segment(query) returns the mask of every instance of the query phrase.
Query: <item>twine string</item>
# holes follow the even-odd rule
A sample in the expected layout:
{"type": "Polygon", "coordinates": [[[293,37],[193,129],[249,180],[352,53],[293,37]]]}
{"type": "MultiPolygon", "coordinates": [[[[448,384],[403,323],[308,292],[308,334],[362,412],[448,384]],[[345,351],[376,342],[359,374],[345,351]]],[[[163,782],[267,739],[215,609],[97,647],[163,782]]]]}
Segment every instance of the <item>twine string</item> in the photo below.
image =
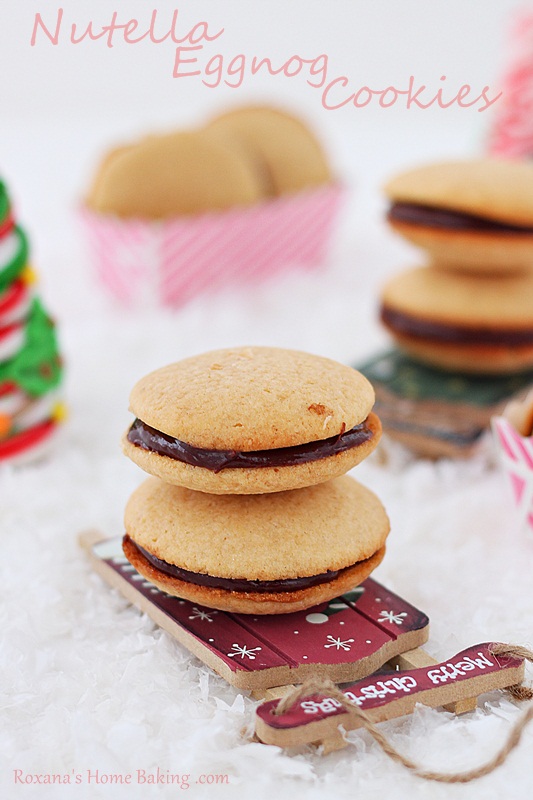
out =
{"type": "MultiPolygon", "coordinates": [[[[371,720],[368,714],[347,698],[345,694],[329,679],[311,678],[300,686],[286,694],[272,711],[274,715],[280,716],[284,714],[302,698],[314,694],[322,694],[337,700],[341,706],[358,718],[361,724],[390,758],[410,770],[419,777],[427,780],[450,784],[455,783],[466,783],[490,773],[503,763],[511,752],[519,743],[523,730],[533,718],[533,704],[529,706],[513,726],[503,746],[490,760],[478,767],[460,773],[445,773],[423,769],[406,756],[398,752],[384,735],[371,720]]],[[[490,651],[494,656],[508,657],[533,662],[533,651],[521,646],[496,643],[491,646],[490,651]]],[[[533,690],[520,684],[506,688],[508,692],[517,700],[533,700],[533,690]]]]}

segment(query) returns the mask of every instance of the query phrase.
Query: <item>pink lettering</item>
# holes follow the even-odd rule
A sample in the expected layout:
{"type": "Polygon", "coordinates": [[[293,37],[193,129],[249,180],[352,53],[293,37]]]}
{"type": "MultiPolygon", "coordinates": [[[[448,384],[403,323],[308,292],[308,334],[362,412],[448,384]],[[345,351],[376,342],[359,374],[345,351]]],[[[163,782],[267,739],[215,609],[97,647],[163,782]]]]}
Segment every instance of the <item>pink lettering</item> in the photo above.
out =
{"type": "Polygon", "coordinates": [[[390,86],[380,93],[379,105],[383,108],[388,108],[395,104],[399,96],[400,92],[392,86],[390,86]],[[384,101],[388,93],[392,93],[392,99],[388,102],[384,101]]]}
{"type": "Polygon", "coordinates": [[[138,28],[138,20],[132,19],[125,25],[124,30],[124,39],[127,44],[136,44],[143,40],[148,34],[147,32],[143,34],[136,38],[134,38],[130,35],[138,28]]]}
{"type": "Polygon", "coordinates": [[[43,21],[40,13],[36,14],[30,45],[35,47],[38,27],[40,26],[52,45],[56,46],[59,42],[59,37],[63,15],[63,9],[59,7],[57,15],[56,26],[54,34],[53,34],[48,30],[43,21]]]}
{"type": "Polygon", "coordinates": [[[299,74],[303,66],[303,61],[298,55],[293,56],[284,64],[283,69],[284,74],[288,77],[293,77],[299,74]],[[295,61],[295,70],[291,72],[291,64],[295,61]]]}
{"type": "Polygon", "coordinates": [[[352,94],[344,100],[335,104],[331,104],[329,98],[329,93],[338,83],[343,87],[348,86],[349,82],[348,78],[343,76],[336,78],[327,85],[322,94],[322,106],[327,110],[336,110],[350,103],[356,95],[352,94]]]}
{"type": "MultiPolygon", "coordinates": [[[[179,10],[175,10],[173,16],[170,30],[166,34],[160,38],[156,37],[154,30],[157,18],[157,9],[153,9],[149,29],[145,35],[149,36],[150,40],[155,44],[159,44],[167,40],[172,34],[175,28],[175,24],[177,23],[178,11],[179,10]]],[[[186,39],[182,40],[185,41],[186,39]]]]}
{"type": "Polygon", "coordinates": [[[407,105],[407,109],[410,109],[413,103],[419,107],[419,108],[424,109],[429,108],[436,98],[433,98],[428,104],[421,103],[418,99],[419,96],[427,87],[424,85],[418,88],[416,92],[412,94],[415,80],[414,76],[410,76],[408,92],[407,105]]]}
{"type": "Polygon", "coordinates": [[[191,44],[195,44],[203,40],[211,42],[217,39],[223,34],[225,29],[223,28],[217,33],[211,36],[208,34],[208,22],[203,21],[196,24],[191,30],[187,37],[191,44]]]}
{"type": "Polygon", "coordinates": [[[197,58],[195,57],[190,59],[182,58],[182,52],[185,51],[202,50],[204,46],[200,45],[185,47],[177,47],[174,65],[173,76],[175,78],[195,76],[201,74],[201,70],[197,70],[186,72],[179,72],[181,64],[188,64],[197,63],[197,58]]]}
{"type": "Polygon", "coordinates": [[[485,86],[482,91],[479,99],[483,98],[484,104],[482,107],[478,108],[478,112],[482,112],[489,108],[498,100],[502,97],[504,91],[500,91],[492,100],[488,97],[487,93],[490,89],[490,86],[485,86]]]}
{"type": "Polygon", "coordinates": [[[210,88],[215,88],[219,86],[222,78],[223,66],[223,58],[221,54],[217,54],[210,59],[205,68],[205,75],[216,75],[216,79],[215,82],[211,83],[203,79],[202,83],[210,88]]]}
{"type": "Polygon", "coordinates": [[[254,75],[266,64],[268,72],[272,75],[276,75],[283,71],[284,66],[280,67],[279,69],[275,70],[272,66],[271,60],[268,58],[264,58],[259,61],[257,57],[252,58],[251,70],[251,74],[254,75]]]}
{"type": "Polygon", "coordinates": [[[233,58],[229,64],[227,70],[228,76],[238,75],[238,81],[233,83],[228,80],[225,80],[225,84],[232,88],[238,88],[243,84],[246,61],[244,53],[233,58]]]}
{"type": "Polygon", "coordinates": [[[472,87],[466,83],[460,88],[456,97],[457,102],[459,106],[465,108],[470,107],[477,104],[480,98],[479,97],[474,100],[470,102],[463,102],[463,98],[466,98],[470,93],[472,87]]]}
{"type": "Polygon", "coordinates": [[[328,62],[328,55],[322,54],[311,62],[310,71],[311,76],[317,75],[321,76],[318,82],[314,82],[307,79],[307,83],[314,88],[321,88],[324,84],[327,78],[328,62]]]}
{"type": "MultiPolygon", "coordinates": [[[[95,41],[108,34],[108,47],[112,48],[112,33],[111,26],[104,26],[99,34],[95,34],[93,31],[93,24],[91,20],[87,26],[86,30],[76,39],[77,27],[75,23],[72,25],[70,38],[72,44],[79,44],[88,36],[90,40],[95,41]]],[[[113,16],[116,20],[116,11],[113,16]]]]}
{"type": "Polygon", "coordinates": [[[368,105],[372,100],[373,91],[366,86],[360,88],[354,96],[353,103],[356,108],[362,108],[368,105]],[[366,91],[366,100],[360,103],[359,100],[360,95],[366,91]]]}

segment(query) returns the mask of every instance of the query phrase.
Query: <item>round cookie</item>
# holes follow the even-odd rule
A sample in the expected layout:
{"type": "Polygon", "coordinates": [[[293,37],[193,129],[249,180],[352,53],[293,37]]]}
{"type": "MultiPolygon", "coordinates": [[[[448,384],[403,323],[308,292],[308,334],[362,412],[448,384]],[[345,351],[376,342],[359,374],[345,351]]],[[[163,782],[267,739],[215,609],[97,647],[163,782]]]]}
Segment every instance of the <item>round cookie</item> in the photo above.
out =
{"type": "Polygon", "coordinates": [[[264,196],[264,188],[251,159],[238,148],[200,132],[192,131],[148,137],[137,144],[116,149],[105,158],[94,180],[87,202],[88,207],[95,211],[128,218],[157,219],[253,204],[264,196]]]}
{"type": "Polygon", "coordinates": [[[318,141],[304,123],[292,116],[279,110],[267,107],[246,106],[226,113],[214,119],[206,126],[206,130],[229,140],[235,140],[248,152],[262,170],[270,186],[270,195],[277,195],[301,191],[307,188],[332,182],[332,175],[326,157],[318,141]]]}
{"type": "Polygon", "coordinates": [[[387,218],[392,227],[410,241],[428,251],[434,261],[450,268],[483,272],[500,272],[517,271],[533,268],[533,165],[523,161],[509,161],[486,158],[482,159],[433,163],[398,175],[385,185],[385,192],[391,202],[387,218]]]}
{"type": "Polygon", "coordinates": [[[137,418],[123,438],[123,451],[145,471],[171,483],[215,494],[251,494],[289,490],[322,482],[345,473],[373,451],[380,437],[381,426],[377,415],[370,413],[375,399],[372,386],[358,371],[329,359],[297,351],[264,347],[243,347],[205,353],[162,368],[141,379],[130,393],[130,409],[137,418]]]}
{"type": "Polygon", "coordinates": [[[400,347],[419,360],[447,369],[473,373],[496,374],[525,370],[533,366],[533,272],[509,274],[505,276],[459,273],[437,268],[420,267],[400,274],[391,279],[382,290],[381,303],[381,319],[392,334],[400,347]]]}
{"type": "Polygon", "coordinates": [[[390,525],[385,510],[375,495],[350,477],[344,476],[323,484],[298,490],[266,495],[231,495],[219,497],[170,485],[153,478],[148,479],[132,495],[126,506],[124,551],[128,559],[142,575],[164,591],[206,606],[237,613],[272,614],[301,610],[333,598],[361,583],[381,561],[390,525]]]}

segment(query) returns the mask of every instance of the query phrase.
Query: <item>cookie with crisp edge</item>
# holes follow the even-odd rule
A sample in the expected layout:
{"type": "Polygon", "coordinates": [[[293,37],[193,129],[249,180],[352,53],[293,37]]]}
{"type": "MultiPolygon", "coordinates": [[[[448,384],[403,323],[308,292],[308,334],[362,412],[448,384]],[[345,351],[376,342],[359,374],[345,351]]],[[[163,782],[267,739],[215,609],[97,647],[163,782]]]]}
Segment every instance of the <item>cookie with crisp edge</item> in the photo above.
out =
{"type": "Polygon", "coordinates": [[[416,358],[429,364],[470,373],[495,374],[524,370],[533,366],[533,275],[527,272],[498,276],[454,273],[444,269],[420,267],[395,275],[384,287],[381,294],[381,314],[382,320],[401,348],[416,358]],[[420,324],[435,325],[442,329],[421,334],[420,324]],[[505,340],[508,334],[522,336],[522,342],[514,343],[505,340]],[[481,332],[480,340],[475,342],[476,332],[481,332]],[[490,341],[483,341],[483,334],[490,336],[490,341]]]}
{"type": "Polygon", "coordinates": [[[533,165],[524,161],[484,158],[478,159],[450,161],[427,164],[399,174],[388,181],[383,189],[389,200],[451,210],[506,224],[528,227],[533,227],[533,165]]]}
{"type": "Polygon", "coordinates": [[[193,489],[215,493],[251,493],[272,492],[315,484],[343,474],[369,455],[377,445],[381,432],[380,420],[371,411],[374,401],[374,391],[367,379],[354,369],[329,359],[297,351],[263,347],[243,347],[210,352],[190,358],[151,373],[137,383],[130,394],[130,409],[138,419],[152,428],[195,448],[207,450],[246,452],[266,451],[299,446],[336,437],[366,421],[370,436],[359,445],[326,457],[293,466],[266,466],[258,468],[224,468],[217,472],[189,464],[132,443],[124,435],[122,443],[125,454],[146,471],[167,481],[193,489]]]}
{"type": "Polygon", "coordinates": [[[213,210],[223,210],[236,206],[248,206],[263,198],[265,191],[260,174],[246,153],[232,144],[197,131],[182,131],[165,135],[151,136],[135,144],[115,149],[105,157],[95,177],[86,202],[88,207],[97,212],[129,218],[156,219],[195,214],[213,210]]]}
{"type": "Polygon", "coordinates": [[[367,560],[346,569],[339,577],[329,582],[291,592],[265,593],[255,593],[237,592],[200,586],[186,582],[165,574],[155,568],[130,541],[124,545],[124,554],[139,573],[161,591],[204,606],[232,613],[255,614],[259,615],[292,613],[310,608],[339,596],[362,583],[379,565],[385,556],[385,546],[367,560]]]}
{"type": "Polygon", "coordinates": [[[388,219],[391,228],[418,247],[425,250],[430,256],[434,263],[460,272],[471,271],[482,274],[487,273],[504,274],[510,272],[527,270],[533,268],[533,233],[512,234],[496,232],[455,230],[411,224],[388,219]]]}
{"type": "Polygon", "coordinates": [[[315,136],[301,120],[283,111],[265,106],[245,106],[223,114],[212,120],[204,129],[229,141],[234,140],[251,156],[266,177],[270,187],[270,194],[274,196],[298,191],[332,182],[332,175],[325,153],[315,136]]]}
{"type": "MultiPolygon", "coordinates": [[[[384,187],[385,194],[394,203],[406,203],[461,213],[497,223],[533,229],[533,166],[525,162],[488,159],[440,162],[422,166],[395,176],[384,187]]],[[[515,232],[447,229],[389,219],[390,226],[408,240],[429,252],[434,261],[459,270],[470,269],[483,272],[502,272],[533,267],[533,231],[515,232]]]]}
{"type": "Polygon", "coordinates": [[[125,514],[125,530],[134,542],[157,558],[191,572],[227,579],[266,581],[316,576],[332,570],[341,571],[329,581],[294,591],[245,592],[199,585],[168,575],[152,565],[139,550],[126,539],[125,552],[129,560],[146,577],[167,591],[209,606],[250,613],[247,609],[262,608],[258,613],[283,613],[307,607],[335,596],[365,579],[380,560],[390,525],[382,504],[374,494],[352,478],[344,476],[327,483],[299,490],[266,495],[218,497],[170,485],[153,478],[146,480],[133,494],[127,504],[125,514]],[[273,610],[273,606],[282,608],[283,612],[273,610]]]}
{"type": "Polygon", "coordinates": [[[424,342],[417,338],[399,334],[394,334],[398,346],[414,358],[429,365],[438,367],[448,371],[457,371],[469,374],[489,375],[508,374],[519,372],[524,372],[533,368],[533,346],[511,347],[503,345],[499,346],[467,345],[437,345],[433,342],[424,342]]]}

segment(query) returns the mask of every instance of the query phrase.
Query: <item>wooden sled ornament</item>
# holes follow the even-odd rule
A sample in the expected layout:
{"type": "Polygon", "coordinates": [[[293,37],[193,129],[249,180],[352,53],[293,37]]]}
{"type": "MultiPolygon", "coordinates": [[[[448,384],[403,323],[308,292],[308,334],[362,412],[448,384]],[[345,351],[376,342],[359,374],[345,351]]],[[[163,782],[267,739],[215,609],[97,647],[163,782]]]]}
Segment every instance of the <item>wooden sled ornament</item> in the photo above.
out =
{"type": "Polygon", "coordinates": [[[120,538],[105,540],[97,531],[80,535],[80,543],[87,552],[94,567],[104,579],[208,666],[235,687],[254,691],[256,696],[265,697],[265,690],[304,682],[309,677],[318,675],[336,682],[354,681],[371,674],[392,658],[404,658],[402,665],[418,666],[421,652],[417,648],[427,640],[429,620],[426,615],[370,578],[357,588],[334,600],[304,611],[291,614],[260,616],[232,614],[203,607],[161,592],[136,572],[123,555],[120,538]],[[414,660],[405,660],[412,651],[414,660]]]}
{"type": "MultiPolygon", "coordinates": [[[[366,714],[373,724],[412,713],[417,702],[432,707],[444,706],[494,690],[518,684],[523,680],[525,663],[523,659],[493,655],[490,644],[484,643],[464,650],[448,661],[412,670],[400,671],[382,671],[341,689],[347,698],[366,714]]],[[[273,713],[278,701],[270,700],[260,705],[256,712],[256,736],[262,743],[288,747],[323,743],[326,752],[347,745],[338,727],[350,730],[361,727],[362,723],[356,711],[344,708],[340,701],[325,694],[314,694],[300,699],[281,716],[273,713]]]]}

